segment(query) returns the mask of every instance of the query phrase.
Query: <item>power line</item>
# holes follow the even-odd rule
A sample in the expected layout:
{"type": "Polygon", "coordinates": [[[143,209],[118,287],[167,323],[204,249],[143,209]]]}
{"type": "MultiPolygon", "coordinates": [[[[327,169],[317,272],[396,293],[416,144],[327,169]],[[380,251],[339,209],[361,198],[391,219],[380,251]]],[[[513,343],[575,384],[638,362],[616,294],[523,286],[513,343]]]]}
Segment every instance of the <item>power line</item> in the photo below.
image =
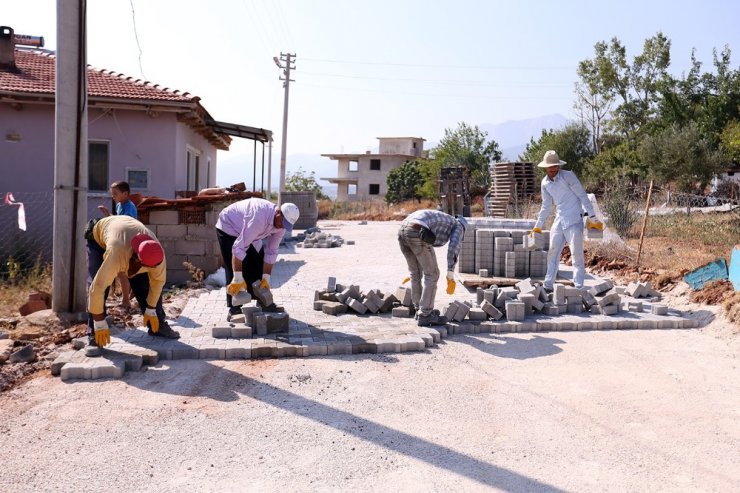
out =
{"type": "Polygon", "coordinates": [[[136,20],[136,16],[133,3],[133,0],[129,0],[131,8],[133,23],[133,27],[135,38],[137,45],[139,53],[138,58],[138,62],[140,70],[141,75],[143,79],[147,79],[144,73],[143,68],[142,61],[143,51],[141,47],[138,35],[136,20]]]}
{"type": "Polygon", "coordinates": [[[425,68],[471,69],[494,70],[526,70],[539,71],[562,70],[574,70],[578,67],[572,66],[494,66],[470,65],[456,65],[434,64],[424,64],[381,62],[345,60],[320,59],[314,58],[304,58],[305,61],[328,63],[365,65],[382,66],[416,67],[425,68]]]}
{"type": "Polygon", "coordinates": [[[548,96],[499,96],[485,95],[463,94],[449,94],[431,93],[411,92],[389,91],[381,91],[369,89],[350,88],[346,87],[319,85],[307,83],[302,83],[300,87],[311,87],[324,89],[341,90],[355,92],[359,92],[383,94],[434,97],[445,97],[458,98],[481,99],[514,100],[529,100],[533,99],[548,100],[572,100],[568,97],[548,96]]]}
{"type": "Polygon", "coordinates": [[[516,81],[506,82],[477,81],[455,80],[423,79],[384,77],[360,76],[356,76],[341,74],[335,74],[303,71],[302,74],[318,76],[356,79],[377,80],[432,83],[447,84],[490,86],[498,87],[519,86],[544,87],[559,87],[572,86],[571,82],[564,83],[538,82],[520,82],[516,81]]]}

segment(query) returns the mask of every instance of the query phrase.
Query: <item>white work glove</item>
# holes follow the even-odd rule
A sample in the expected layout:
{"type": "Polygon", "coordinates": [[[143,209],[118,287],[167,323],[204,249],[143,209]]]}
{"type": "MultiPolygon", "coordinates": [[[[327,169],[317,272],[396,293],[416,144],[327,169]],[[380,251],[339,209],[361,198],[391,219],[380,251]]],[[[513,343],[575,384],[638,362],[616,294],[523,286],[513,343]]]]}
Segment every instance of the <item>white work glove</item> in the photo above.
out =
{"type": "Polygon", "coordinates": [[[155,308],[146,308],[143,316],[144,322],[144,326],[150,328],[153,333],[157,333],[159,329],[159,320],[155,308]]]}
{"type": "Polygon", "coordinates": [[[450,295],[454,294],[456,284],[454,278],[454,272],[452,271],[448,271],[447,274],[447,289],[446,291],[448,295],[450,295]]]}
{"type": "Polygon", "coordinates": [[[227,287],[227,293],[232,296],[236,295],[239,292],[247,289],[246,283],[243,278],[243,274],[240,272],[234,272],[232,281],[227,287]]]}
{"type": "Polygon", "coordinates": [[[109,327],[107,321],[105,319],[98,321],[94,321],[94,331],[95,341],[98,346],[102,347],[110,343],[110,332],[109,327]]]}
{"type": "Polygon", "coordinates": [[[266,289],[270,290],[271,289],[269,280],[270,282],[271,275],[269,274],[263,274],[262,276],[262,280],[260,284],[260,288],[262,289],[266,289]]]}

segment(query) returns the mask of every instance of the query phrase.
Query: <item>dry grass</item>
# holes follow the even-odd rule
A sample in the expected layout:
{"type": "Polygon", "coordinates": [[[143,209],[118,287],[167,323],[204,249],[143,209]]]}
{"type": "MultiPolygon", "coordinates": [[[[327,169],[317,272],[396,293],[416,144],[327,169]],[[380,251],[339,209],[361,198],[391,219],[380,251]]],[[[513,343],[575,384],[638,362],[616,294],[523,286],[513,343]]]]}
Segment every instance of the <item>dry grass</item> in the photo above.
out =
{"type": "Polygon", "coordinates": [[[320,200],[318,204],[319,214],[319,219],[350,220],[368,220],[383,221],[400,220],[404,218],[409,214],[420,209],[436,209],[437,205],[436,201],[426,200],[418,201],[412,200],[390,205],[382,201],[335,202],[329,200],[320,200]]]}

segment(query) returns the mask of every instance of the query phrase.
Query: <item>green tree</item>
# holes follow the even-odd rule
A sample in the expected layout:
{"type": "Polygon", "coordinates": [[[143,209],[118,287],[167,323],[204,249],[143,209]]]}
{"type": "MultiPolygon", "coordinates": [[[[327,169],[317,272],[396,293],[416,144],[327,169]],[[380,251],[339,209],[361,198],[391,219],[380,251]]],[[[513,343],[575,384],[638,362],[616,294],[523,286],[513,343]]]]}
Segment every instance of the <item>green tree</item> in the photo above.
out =
{"type": "Polygon", "coordinates": [[[639,154],[642,161],[648,165],[651,171],[661,184],[674,183],[680,191],[690,191],[694,183],[705,185],[721,170],[726,161],[723,155],[713,147],[709,141],[701,133],[697,124],[691,123],[683,127],[675,126],[666,129],[658,134],[645,137],[639,147],[639,154]]]}
{"type": "Polygon", "coordinates": [[[615,36],[608,44],[602,40],[594,45],[595,57],[579,62],[578,74],[583,85],[606,101],[614,100],[617,104],[609,121],[613,131],[617,132],[629,139],[636,139],[640,131],[655,115],[660,100],[661,88],[671,80],[667,71],[670,64],[670,40],[660,32],[654,36],[645,40],[642,53],[638,55],[629,63],[627,59],[626,49],[615,36]]]}
{"type": "Polygon", "coordinates": [[[567,162],[567,168],[579,175],[581,174],[588,161],[594,154],[591,138],[591,134],[588,128],[579,123],[569,123],[564,128],[557,130],[542,130],[542,134],[537,141],[532,138],[526,147],[524,153],[520,156],[521,160],[530,162],[539,163],[547,150],[555,150],[563,161],[567,162]]]}
{"type": "Polygon", "coordinates": [[[419,189],[423,182],[419,161],[414,160],[405,162],[400,166],[390,171],[387,178],[387,191],[385,197],[386,202],[391,203],[397,203],[405,200],[414,199],[418,199],[420,195],[419,189]]]}
{"type": "Polygon", "coordinates": [[[627,184],[635,184],[644,179],[648,176],[648,170],[643,164],[637,151],[632,144],[625,139],[608,139],[611,141],[603,145],[602,151],[591,159],[586,166],[583,178],[584,183],[590,189],[613,189],[614,183],[627,184]]]}
{"type": "Polygon", "coordinates": [[[740,163],[740,121],[734,120],[726,125],[720,137],[722,149],[728,157],[737,163],[740,163]]]}
{"type": "Polygon", "coordinates": [[[300,167],[299,167],[297,171],[292,173],[288,172],[286,175],[285,186],[285,190],[293,192],[303,191],[316,192],[317,199],[329,199],[323,192],[321,185],[316,181],[315,174],[313,171],[309,174],[300,167]]]}
{"type": "Polygon", "coordinates": [[[445,167],[460,166],[466,167],[469,171],[471,192],[475,194],[483,194],[488,188],[490,183],[489,164],[500,160],[502,155],[497,143],[492,140],[487,142],[487,132],[481,130],[476,126],[471,126],[461,121],[456,129],[447,128],[441,141],[432,151],[432,161],[423,166],[421,171],[426,182],[422,188],[423,195],[437,197],[437,182],[441,168],[445,167]]]}

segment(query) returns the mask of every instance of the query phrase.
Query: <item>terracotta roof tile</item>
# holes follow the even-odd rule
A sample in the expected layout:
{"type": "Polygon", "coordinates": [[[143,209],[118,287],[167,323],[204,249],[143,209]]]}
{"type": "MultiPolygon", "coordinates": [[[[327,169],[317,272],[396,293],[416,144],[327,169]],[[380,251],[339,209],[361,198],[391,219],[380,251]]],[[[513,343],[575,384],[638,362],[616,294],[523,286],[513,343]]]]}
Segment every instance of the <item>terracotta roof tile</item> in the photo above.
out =
{"type": "MultiPolygon", "coordinates": [[[[109,70],[94,68],[88,65],[88,88],[90,97],[116,98],[126,100],[137,100],[191,103],[200,101],[198,97],[186,92],[171,89],[109,70]]],[[[55,70],[56,56],[40,51],[15,49],[15,59],[18,72],[0,71],[0,92],[7,93],[44,94],[53,95],[55,91],[55,70]]]]}

